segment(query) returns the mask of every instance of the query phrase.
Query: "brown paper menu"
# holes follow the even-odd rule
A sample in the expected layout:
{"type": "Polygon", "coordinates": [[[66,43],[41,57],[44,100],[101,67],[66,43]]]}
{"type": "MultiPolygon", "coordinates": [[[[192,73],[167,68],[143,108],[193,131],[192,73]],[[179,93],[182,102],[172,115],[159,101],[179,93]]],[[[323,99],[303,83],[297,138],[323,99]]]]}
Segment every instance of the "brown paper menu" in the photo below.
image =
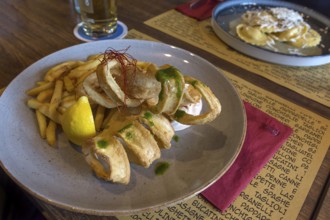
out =
{"type": "Polygon", "coordinates": [[[230,48],[215,35],[210,24],[210,19],[200,22],[192,18],[186,16],[174,10],[171,10],[144,22],[148,25],[152,27],[209,52],[219,57],[245,69],[286,87],[294,91],[320,103],[326,106],[330,107],[330,64],[317,67],[302,68],[294,67],[289,67],[268,63],[254,59],[237,52],[230,48]]]}
{"type": "MultiPolygon", "coordinates": [[[[154,220],[182,219],[203,220],[210,219],[214,220],[219,219],[241,219],[245,220],[250,219],[296,219],[304,202],[324,157],[329,147],[330,139],[330,121],[322,117],[292,103],[287,101],[276,95],[268,92],[228,72],[224,72],[237,89],[243,99],[249,102],[258,108],[293,128],[294,133],[260,172],[227,210],[223,213],[220,212],[209,203],[202,196],[198,195],[172,206],[159,210],[142,213],[129,216],[117,216],[121,220],[147,219],[154,220]]],[[[127,38],[155,40],[135,30],[131,30],[127,38]]]]}

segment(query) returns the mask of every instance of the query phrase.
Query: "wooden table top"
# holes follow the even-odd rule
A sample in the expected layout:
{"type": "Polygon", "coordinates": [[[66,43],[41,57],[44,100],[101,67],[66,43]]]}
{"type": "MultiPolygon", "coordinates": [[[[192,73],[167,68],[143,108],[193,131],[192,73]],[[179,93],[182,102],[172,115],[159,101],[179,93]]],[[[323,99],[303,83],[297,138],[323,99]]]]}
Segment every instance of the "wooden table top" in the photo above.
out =
{"type": "MultiPolygon", "coordinates": [[[[45,56],[64,48],[81,43],[73,34],[73,28],[79,21],[79,17],[74,10],[72,0],[31,0],[27,1],[17,0],[0,0],[0,46],[1,50],[0,69],[0,88],[7,86],[20,72],[33,63],[45,56]]],[[[143,22],[160,14],[165,12],[186,1],[182,0],[169,0],[165,1],[153,0],[141,0],[137,1],[121,0],[118,7],[119,19],[127,25],[128,29],[135,29],[168,44],[172,44],[183,48],[208,59],[212,63],[219,67],[224,66],[234,74],[256,85],[279,95],[294,103],[304,107],[324,117],[330,119],[330,109],[301,95],[263,78],[247,71],[215,56],[166,34],[147,26],[143,22]]],[[[330,154],[329,149],[327,154],[318,173],[301,210],[298,219],[328,219],[327,217],[330,201],[330,196],[326,194],[329,187],[330,154]]]]}

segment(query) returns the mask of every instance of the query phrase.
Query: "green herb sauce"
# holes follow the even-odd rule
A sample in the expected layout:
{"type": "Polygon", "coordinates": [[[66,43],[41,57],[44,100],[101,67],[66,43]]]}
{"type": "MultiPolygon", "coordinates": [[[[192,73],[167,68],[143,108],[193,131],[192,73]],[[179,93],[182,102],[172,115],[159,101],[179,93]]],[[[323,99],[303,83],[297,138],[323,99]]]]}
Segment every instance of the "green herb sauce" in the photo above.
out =
{"type": "Polygon", "coordinates": [[[99,148],[103,148],[103,149],[107,147],[109,144],[106,140],[99,140],[98,142],[97,140],[97,145],[99,148]]]}
{"type": "Polygon", "coordinates": [[[149,124],[149,126],[154,126],[154,121],[153,123],[152,118],[153,116],[151,112],[145,112],[144,117],[148,122],[149,124]]]}
{"type": "Polygon", "coordinates": [[[132,126],[132,123],[129,124],[120,129],[118,132],[122,133],[122,132],[132,126]]]}
{"type": "Polygon", "coordinates": [[[158,175],[162,175],[167,171],[170,166],[170,164],[166,162],[160,162],[156,164],[155,170],[155,174],[158,175]]]}
{"type": "Polygon", "coordinates": [[[178,135],[174,135],[172,139],[176,142],[180,141],[179,140],[179,136],[178,135]]]}
{"type": "Polygon", "coordinates": [[[182,117],[187,113],[185,111],[181,110],[177,110],[174,115],[176,119],[177,117],[177,119],[182,117]]]}
{"type": "Polygon", "coordinates": [[[132,132],[127,132],[125,136],[127,140],[128,139],[132,139],[134,137],[134,133],[132,132]]]}
{"type": "MultiPolygon", "coordinates": [[[[175,68],[171,66],[165,69],[158,70],[156,74],[156,79],[162,83],[164,83],[166,81],[173,80],[171,79],[175,80],[175,83],[177,88],[177,92],[176,94],[177,98],[181,98],[183,91],[182,89],[183,87],[181,80],[182,74],[175,68]]],[[[159,94],[159,99],[162,100],[163,98],[163,89],[162,87],[162,91],[159,94]]],[[[162,85],[163,88],[163,84],[162,85]]]]}
{"type": "Polygon", "coordinates": [[[196,80],[195,80],[190,83],[194,88],[196,88],[196,84],[199,82],[196,80]]]}
{"type": "Polygon", "coordinates": [[[152,113],[148,112],[145,112],[144,117],[145,118],[148,120],[150,120],[152,117],[152,113]]]}

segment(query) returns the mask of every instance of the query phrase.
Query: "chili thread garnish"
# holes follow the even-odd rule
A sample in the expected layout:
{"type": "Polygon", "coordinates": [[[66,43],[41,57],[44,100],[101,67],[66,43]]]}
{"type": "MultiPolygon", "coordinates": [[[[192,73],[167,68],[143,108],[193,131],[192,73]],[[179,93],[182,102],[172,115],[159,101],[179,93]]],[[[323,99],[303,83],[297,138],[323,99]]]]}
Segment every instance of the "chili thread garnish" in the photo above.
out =
{"type": "Polygon", "coordinates": [[[125,107],[126,105],[126,100],[128,96],[128,88],[130,87],[134,80],[137,66],[137,60],[134,58],[129,54],[127,52],[130,47],[125,48],[127,49],[120,50],[116,50],[112,48],[108,48],[103,54],[103,58],[101,61],[101,65],[105,65],[109,62],[107,61],[116,60],[120,65],[121,72],[123,75],[123,84],[119,86],[121,87],[125,95],[124,102],[125,107]],[[128,68],[129,69],[132,68],[134,72],[130,73],[128,72],[128,68]],[[128,74],[133,74],[129,77],[128,74]]]}

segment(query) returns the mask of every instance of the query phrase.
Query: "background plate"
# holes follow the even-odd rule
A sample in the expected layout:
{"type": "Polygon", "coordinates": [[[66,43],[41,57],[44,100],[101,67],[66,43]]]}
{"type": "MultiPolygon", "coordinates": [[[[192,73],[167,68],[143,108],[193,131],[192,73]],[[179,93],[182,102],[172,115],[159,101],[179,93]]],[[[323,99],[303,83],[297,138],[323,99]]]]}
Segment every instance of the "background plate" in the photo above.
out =
{"type": "Polygon", "coordinates": [[[273,63],[291,66],[315,66],[330,63],[330,36],[329,34],[330,20],[326,17],[306,7],[295,4],[282,1],[262,0],[233,0],[221,3],[213,10],[212,19],[211,21],[213,29],[220,39],[221,39],[230,46],[239,51],[245,54],[258,59],[273,63]],[[250,10],[263,9],[270,7],[285,7],[296,11],[304,15],[304,20],[321,35],[322,39],[321,43],[316,47],[307,49],[299,50],[299,54],[291,54],[287,53],[288,49],[296,49],[293,47],[289,47],[283,44],[276,44],[280,52],[276,52],[272,50],[252,45],[245,42],[238,38],[234,29],[236,27],[235,22],[237,22],[243,13],[250,10]]]}
{"type": "Polygon", "coordinates": [[[239,153],[245,136],[246,126],[245,112],[240,98],[232,85],[217,68],[205,60],[187,51],[169,45],[153,42],[134,40],[109,40],[82,44],[61,50],[38,61],[23,71],[8,87],[0,98],[0,112],[1,118],[0,137],[2,141],[0,158],[2,167],[20,186],[36,197],[59,207],[78,212],[100,215],[110,215],[129,214],[169,205],[192,196],[196,194],[214,182],[225,173],[239,153]],[[62,133],[59,133],[58,148],[49,147],[46,142],[39,137],[35,115],[25,104],[28,98],[25,94],[26,90],[33,87],[36,81],[41,80],[46,70],[56,64],[69,60],[86,59],[88,55],[104,52],[109,47],[119,50],[130,46],[128,53],[137,59],[152,62],[160,65],[168,63],[175,66],[184,73],[200,79],[212,89],[221,102],[223,110],[220,116],[210,124],[191,127],[177,133],[179,141],[173,142],[171,150],[163,150],[160,161],[167,161],[171,166],[163,176],[156,176],[154,172],[155,163],[148,169],[132,165],[131,181],[127,186],[114,184],[103,181],[95,177],[79,151],[70,145],[62,133]]]}

